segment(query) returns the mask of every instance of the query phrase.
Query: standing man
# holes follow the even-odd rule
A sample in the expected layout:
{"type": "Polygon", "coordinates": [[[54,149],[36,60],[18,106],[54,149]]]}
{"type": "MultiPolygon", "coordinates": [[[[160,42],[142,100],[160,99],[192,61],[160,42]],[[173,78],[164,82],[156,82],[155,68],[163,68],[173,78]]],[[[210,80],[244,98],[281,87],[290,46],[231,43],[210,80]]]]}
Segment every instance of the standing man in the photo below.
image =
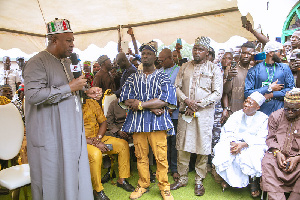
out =
{"type": "Polygon", "coordinates": [[[137,70],[129,61],[127,58],[125,53],[123,52],[121,52],[117,55],[116,60],[116,61],[119,66],[122,69],[123,73],[120,82],[120,88],[116,91],[114,92],[119,99],[122,89],[122,87],[127,79],[131,74],[136,72],[137,70]]]}
{"type": "MultiPolygon", "coordinates": [[[[97,61],[99,63],[100,67],[100,69],[96,74],[94,78],[93,86],[101,88],[104,94],[107,89],[111,89],[111,91],[115,91],[116,89],[114,78],[110,72],[111,71],[113,66],[112,65],[111,61],[108,57],[107,55],[103,55],[99,57],[97,61]]],[[[97,102],[102,106],[102,99],[97,102]]]]}
{"type": "MultiPolygon", "coordinates": [[[[161,51],[158,58],[158,62],[160,62],[162,66],[161,70],[165,72],[169,77],[173,86],[175,83],[175,81],[180,68],[177,64],[174,64],[173,58],[171,50],[166,48],[161,51]]],[[[176,139],[176,135],[171,135],[167,137],[168,145],[168,161],[170,170],[175,181],[178,181],[179,175],[177,171],[177,158],[176,139]]],[[[170,109],[169,111],[174,126],[175,134],[177,133],[178,118],[179,110],[179,109],[174,110],[170,109]]]]}
{"type": "Polygon", "coordinates": [[[20,68],[16,70],[19,76],[21,83],[25,83],[24,82],[22,75],[22,72],[25,65],[25,62],[24,57],[18,57],[17,56],[16,61],[19,67],[20,68]]]}
{"type": "Polygon", "coordinates": [[[291,43],[292,49],[290,50],[300,49],[300,30],[298,30],[294,32],[291,37],[291,43]]]}
{"type": "Polygon", "coordinates": [[[155,69],[154,62],[156,59],[156,48],[150,43],[144,44],[139,48],[142,53],[141,61],[142,59],[143,69],[133,74],[128,78],[123,87],[119,102],[119,105],[125,109],[129,109],[128,115],[122,128],[122,131],[129,133],[133,133],[133,140],[135,148],[135,152],[137,159],[137,166],[139,174],[138,184],[134,192],[130,194],[130,199],[136,199],[140,197],[149,190],[150,183],[149,160],[148,156],[150,143],[157,165],[156,176],[158,180],[158,185],[164,200],[172,200],[174,199],[170,192],[170,185],[168,180],[167,141],[167,132],[172,135],[174,135],[173,125],[168,112],[168,107],[175,110],[177,103],[175,88],[168,77],[163,71],[155,69]]]}
{"type": "MultiPolygon", "coordinates": [[[[78,91],[83,89],[86,84],[86,80],[83,75],[75,80],[70,70],[70,64],[67,58],[72,53],[74,46],[74,38],[68,19],[56,19],[48,23],[47,28],[48,44],[47,48],[30,59],[24,69],[24,73],[26,104],[26,130],[28,150],[28,159],[30,167],[31,183],[31,188],[33,200],[38,200],[42,199],[46,200],[61,199],[72,200],[76,199],[83,200],[89,200],[93,199],[93,195],[86,142],[83,123],[80,99],[78,91]]],[[[85,92],[92,98],[99,98],[100,94],[96,88],[92,88],[85,92]]]]}
{"type": "Polygon", "coordinates": [[[295,88],[287,92],[284,98],[284,108],[274,112],[269,116],[268,127],[269,133],[266,140],[266,143],[268,147],[268,151],[265,155],[262,161],[262,176],[261,189],[268,192],[268,200],[281,200],[286,199],[284,193],[290,193],[288,200],[300,200],[300,154],[299,156],[300,148],[300,116],[300,88],[295,88]]]}
{"type": "Polygon", "coordinates": [[[11,62],[10,57],[7,56],[3,58],[4,68],[4,69],[0,71],[0,85],[4,85],[7,84],[11,86],[13,96],[14,96],[16,91],[21,83],[21,80],[18,73],[10,68],[11,66],[11,62]]]}
{"type": "Polygon", "coordinates": [[[230,114],[237,111],[242,109],[243,107],[244,99],[245,101],[244,95],[245,79],[248,71],[251,67],[250,62],[252,57],[255,50],[255,45],[251,42],[248,41],[242,45],[240,59],[238,63],[236,63],[236,66],[231,66],[231,62],[226,65],[230,67],[229,68],[228,75],[224,77],[226,80],[225,85],[224,83],[224,88],[222,100],[223,105],[222,122],[225,122],[228,118],[230,114]]]}
{"type": "Polygon", "coordinates": [[[99,70],[100,70],[100,66],[98,62],[94,62],[93,69],[93,71],[94,77],[99,70]]]}
{"type": "Polygon", "coordinates": [[[210,43],[210,39],[202,36],[201,38],[197,37],[192,51],[194,60],[184,64],[180,69],[175,82],[175,85],[180,104],[179,111],[185,111],[185,114],[179,114],[178,121],[178,132],[176,138],[176,145],[178,152],[178,158],[177,162],[178,172],[180,176],[179,181],[171,185],[171,189],[174,190],[187,185],[188,181],[188,175],[190,156],[191,153],[197,153],[197,158],[195,166],[196,170],[195,181],[195,195],[200,196],[204,195],[205,191],[202,181],[206,175],[206,171],[208,156],[211,152],[212,135],[212,131],[214,119],[215,103],[221,99],[223,86],[223,79],[221,71],[218,66],[207,60],[208,52],[210,43]],[[182,118],[188,116],[192,116],[190,123],[189,123],[182,118]]]}
{"type": "Polygon", "coordinates": [[[249,69],[245,80],[245,87],[244,94],[246,98],[255,91],[259,92],[265,96],[266,100],[261,106],[260,111],[264,112],[268,116],[273,112],[283,107],[284,102],[283,101],[286,92],[290,90],[295,86],[294,81],[293,75],[288,65],[281,63],[281,60],[283,48],[283,44],[273,41],[271,41],[266,44],[264,50],[266,54],[266,58],[264,61],[249,69]]]}

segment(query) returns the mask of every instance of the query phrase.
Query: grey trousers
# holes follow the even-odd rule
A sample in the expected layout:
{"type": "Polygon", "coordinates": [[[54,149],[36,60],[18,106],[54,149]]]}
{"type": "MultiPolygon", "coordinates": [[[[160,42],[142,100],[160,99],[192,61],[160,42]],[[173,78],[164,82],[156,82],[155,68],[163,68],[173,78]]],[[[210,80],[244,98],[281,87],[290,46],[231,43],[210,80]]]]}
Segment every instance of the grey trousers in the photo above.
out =
{"type": "MultiPolygon", "coordinates": [[[[188,177],[189,165],[190,157],[191,153],[186,151],[178,150],[177,163],[177,167],[179,175],[180,175],[179,182],[183,184],[187,184],[188,182],[188,177]]],[[[195,165],[195,169],[196,173],[195,178],[195,184],[202,184],[202,180],[205,178],[207,171],[207,167],[208,155],[203,155],[197,154],[197,157],[195,165]]]]}

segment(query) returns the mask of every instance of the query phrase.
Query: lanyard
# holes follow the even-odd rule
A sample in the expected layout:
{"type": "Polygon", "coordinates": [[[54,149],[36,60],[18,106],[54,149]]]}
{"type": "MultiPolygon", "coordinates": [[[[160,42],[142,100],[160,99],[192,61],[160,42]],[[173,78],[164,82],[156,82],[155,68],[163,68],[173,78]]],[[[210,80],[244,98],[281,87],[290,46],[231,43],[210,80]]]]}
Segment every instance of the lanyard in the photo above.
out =
{"type": "Polygon", "coordinates": [[[275,74],[275,62],[274,64],[273,68],[274,66],[274,71],[272,75],[272,77],[270,77],[269,70],[265,61],[266,71],[268,75],[268,79],[264,82],[272,82],[273,80],[273,78],[275,74]]]}
{"type": "MultiPolygon", "coordinates": [[[[176,67],[173,68],[170,74],[170,78],[171,78],[172,74],[174,71],[178,66],[176,63],[176,67]]],[[[165,73],[165,68],[164,71],[165,73]]]]}

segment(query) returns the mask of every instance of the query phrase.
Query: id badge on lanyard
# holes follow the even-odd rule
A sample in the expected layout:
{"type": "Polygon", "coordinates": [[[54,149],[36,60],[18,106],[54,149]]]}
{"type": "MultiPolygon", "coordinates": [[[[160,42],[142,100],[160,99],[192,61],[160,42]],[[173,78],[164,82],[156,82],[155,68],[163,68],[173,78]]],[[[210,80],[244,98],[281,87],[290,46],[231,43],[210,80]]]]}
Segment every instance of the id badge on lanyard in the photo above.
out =
{"type": "Polygon", "coordinates": [[[267,86],[269,86],[271,83],[267,81],[263,82],[262,83],[262,87],[267,86]]]}

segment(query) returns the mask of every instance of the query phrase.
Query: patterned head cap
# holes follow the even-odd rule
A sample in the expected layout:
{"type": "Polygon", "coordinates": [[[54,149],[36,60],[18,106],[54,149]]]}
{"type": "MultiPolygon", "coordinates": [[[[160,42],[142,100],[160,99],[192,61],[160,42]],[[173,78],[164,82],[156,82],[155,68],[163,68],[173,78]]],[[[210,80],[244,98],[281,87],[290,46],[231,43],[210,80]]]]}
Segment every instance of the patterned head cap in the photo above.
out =
{"type": "Polygon", "coordinates": [[[54,18],[56,19],[48,23],[47,24],[47,35],[50,35],[62,33],[68,33],[68,32],[72,33],[73,31],[71,30],[70,23],[67,19],[62,19],[54,18]]]}
{"type": "Polygon", "coordinates": [[[91,66],[91,61],[86,61],[82,64],[85,66],[91,66]]]}
{"type": "Polygon", "coordinates": [[[290,103],[300,103],[300,88],[294,88],[291,90],[286,92],[286,94],[284,98],[284,101],[290,103]]]}
{"type": "Polygon", "coordinates": [[[107,55],[104,55],[100,56],[97,60],[97,62],[100,64],[98,65],[102,65],[105,61],[109,59],[107,55]]]}
{"type": "Polygon", "coordinates": [[[196,38],[194,46],[195,45],[200,45],[204,47],[208,50],[210,49],[210,39],[207,37],[201,36],[201,38],[197,37],[199,38],[196,38]]]}
{"type": "Polygon", "coordinates": [[[156,53],[157,51],[158,46],[157,42],[152,40],[152,41],[149,42],[145,44],[144,42],[139,49],[140,53],[141,52],[145,49],[151,50],[152,51],[156,53]]]}

